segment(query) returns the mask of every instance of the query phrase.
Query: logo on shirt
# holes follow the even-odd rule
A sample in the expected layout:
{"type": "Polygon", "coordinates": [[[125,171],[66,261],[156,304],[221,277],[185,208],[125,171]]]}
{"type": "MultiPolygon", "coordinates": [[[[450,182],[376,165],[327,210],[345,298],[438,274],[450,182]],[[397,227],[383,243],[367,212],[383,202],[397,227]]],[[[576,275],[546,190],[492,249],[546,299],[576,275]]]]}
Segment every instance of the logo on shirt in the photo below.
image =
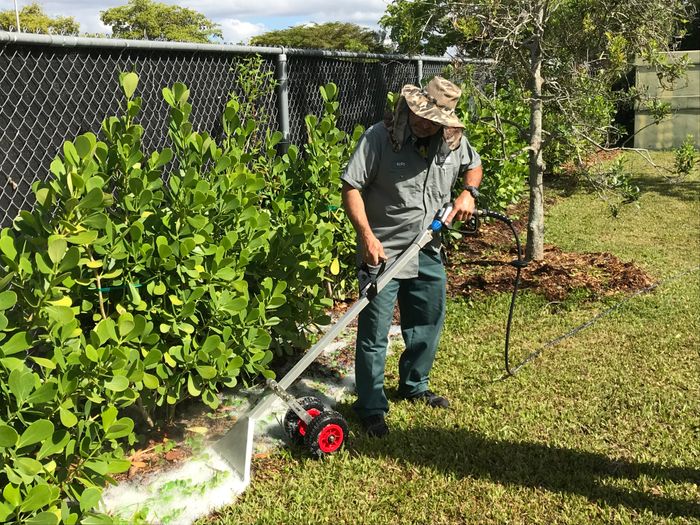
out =
{"type": "Polygon", "coordinates": [[[396,167],[401,168],[406,167],[406,162],[401,161],[397,161],[396,163],[396,167]]]}

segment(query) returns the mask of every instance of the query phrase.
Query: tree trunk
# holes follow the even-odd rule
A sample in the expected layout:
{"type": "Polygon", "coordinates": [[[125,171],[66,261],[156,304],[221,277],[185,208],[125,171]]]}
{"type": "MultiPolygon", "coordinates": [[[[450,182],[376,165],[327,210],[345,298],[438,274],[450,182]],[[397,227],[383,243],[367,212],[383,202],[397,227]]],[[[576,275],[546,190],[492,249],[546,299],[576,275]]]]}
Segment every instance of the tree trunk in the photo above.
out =
{"type": "Polygon", "coordinates": [[[531,106],[530,129],[529,168],[529,179],[530,195],[528,229],[526,248],[526,259],[531,260],[542,260],[544,256],[544,214],[543,181],[544,164],[542,156],[542,120],[543,114],[542,91],[543,80],[541,72],[542,60],[542,47],[541,42],[544,17],[544,4],[539,4],[535,17],[536,28],[533,37],[531,53],[531,106]]]}

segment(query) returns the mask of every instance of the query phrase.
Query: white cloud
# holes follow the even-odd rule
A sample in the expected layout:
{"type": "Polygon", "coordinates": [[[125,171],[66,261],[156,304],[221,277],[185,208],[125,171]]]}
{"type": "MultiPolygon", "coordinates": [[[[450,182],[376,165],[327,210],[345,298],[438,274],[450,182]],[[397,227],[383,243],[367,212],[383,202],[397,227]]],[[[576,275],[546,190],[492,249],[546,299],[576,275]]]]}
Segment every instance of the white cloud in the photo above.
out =
{"type": "Polygon", "coordinates": [[[338,0],[334,1],[322,0],[306,0],[302,2],[298,1],[280,0],[252,1],[248,0],[224,2],[217,0],[177,0],[178,4],[195,9],[206,14],[220,18],[230,17],[238,19],[268,17],[288,17],[321,18],[345,21],[349,15],[356,13],[364,13],[374,18],[372,23],[376,23],[375,13],[383,13],[387,4],[387,0],[338,0]]]}
{"type": "Polygon", "coordinates": [[[100,19],[99,14],[86,17],[81,24],[81,32],[87,33],[98,34],[106,34],[111,33],[111,27],[104,25],[100,19]]]}
{"type": "MultiPolygon", "coordinates": [[[[246,41],[253,36],[269,30],[286,28],[304,22],[322,23],[332,21],[350,22],[376,29],[378,20],[385,11],[388,0],[267,0],[263,1],[247,0],[232,0],[225,2],[218,0],[156,0],[193,9],[200,12],[213,21],[221,25],[226,42],[246,41]]],[[[127,0],[39,0],[46,12],[52,16],[62,15],[74,17],[80,24],[81,32],[104,33],[109,31],[99,20],[99,13],[109,8],[127,4],[127,0]]],[[[17,0],[20,8],[33,0],[17,0]]]]}
{"type": "Polygon", "coordinates": [[[216,21],[221,25],[222,32],[225,42],[236,44],[240,43],[247,44],[250,39],[254,36],[264,33],[268,30],[264,24],[246,22],[236,19],[225,19],[216,21]]]}

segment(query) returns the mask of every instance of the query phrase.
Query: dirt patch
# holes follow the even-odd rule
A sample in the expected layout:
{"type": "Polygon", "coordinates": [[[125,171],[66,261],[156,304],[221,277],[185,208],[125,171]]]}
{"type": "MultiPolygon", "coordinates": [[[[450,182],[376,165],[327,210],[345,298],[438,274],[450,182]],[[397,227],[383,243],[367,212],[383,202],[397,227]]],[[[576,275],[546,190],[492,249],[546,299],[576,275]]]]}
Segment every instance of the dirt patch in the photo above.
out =
{"type": "MultiPolygon", "coordinates": [[[[624,262],[610,253],[565,253],[555,246],[546,245],[544,261],[532,262],[521,271],[521,289],[528,289],[543,295],[550,301],[563,301],[571,292],[583,290],[590,292],[595,298],[618,293],[631,293],[649,286],[654,282],[644,271],[630,262],[624,262]]],[[[449,270],[448,289],[451,296],[467,295],[477,290],[487,293],[500,292],[512,289],[516,269],[508,263],[516,258],[515,252],[509,256],[500,256],[481,257],[458,267],[454,264],[449,270]]]]}
{"type": "Polygon", "coordinates": [[[231,428],[236,418],[232,414],[237,407],[224,401],[215,409],[210,409],[198,399],[191,399],[179,404],[176,418],[171,422],[149,429],[143,426],[137,431],[139,439],[127,457],[132,463],[129,471],[113,476],[116,481],[122,482],[132,478],[145,476],[155,472],[164,472],[176,467],[192,456],[202,451],[206,445],[220,438],[231,428]]]}
{"type": "MultiPolygon", "coordinates": [[[[624,262],[611,253],[568,253],[553,245],[545,245],[545,255],[542,261],[532,262],[521,271],[521,289],[527,289],[543,295],[550,301],[563,301],[571,292],[584,290],[596,298],[618,293],[631,293],[650,286],[654,281],[645,271],[631,262],[624,262]]],[[[452,296],[467,295],[475,291],[490,293],[512,290],[516,269],[511,263],[517,260],[517,253],[511,231],[501,222],[483,224],[475,236],[461,240],[452,251],[453,255],[447,264],[448,280],[448,293],[452,296]]],[[[526,211],[523,204],[509,211],[523,243],[526,236],[526,211]]]]}
{"type": "Polygon", "coordinates": [[[134,450],[128,458],[131,462],[131,467],[127,472],[118,474],[112,477],[118,482],[123,482],[136,476],[149,474],[155,471],[162,471],[167,470],[191,455],[191,451],[182,445],[177,441],[169,438],[165,435],[160,435],[149,438],[145,447],[134,450]]]}

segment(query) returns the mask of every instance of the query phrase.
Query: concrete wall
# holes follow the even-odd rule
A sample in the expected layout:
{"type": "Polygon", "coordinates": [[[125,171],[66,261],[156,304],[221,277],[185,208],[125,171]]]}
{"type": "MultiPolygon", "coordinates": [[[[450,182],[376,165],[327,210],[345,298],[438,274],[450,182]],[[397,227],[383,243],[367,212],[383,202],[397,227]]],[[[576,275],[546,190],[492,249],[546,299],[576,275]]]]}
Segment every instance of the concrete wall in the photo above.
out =
{"type": "Polygon", "coordinates": [[[651,149],[667,149],[679,147],[685,139],[688,134],[693,134],[695,146],[700,148],[700,50],[669,53],[672,59],[687,54],[690,61],[685,77],[675,82],[673,90],[665,90],[660,86],[654,70],[643,62],[637,61],[636,80],[636,86],[641,89],[648,87],[650,96],[659,96],[663,102],[669,102],[673,110],[673,116],[664,120],[660,124],[641,129],[646,125],[652,123],[653,119],[649,112],[638,108],[635,113],[635,131],[641,130],[635,137],[634,141],[635,147],[651,149]]]}

